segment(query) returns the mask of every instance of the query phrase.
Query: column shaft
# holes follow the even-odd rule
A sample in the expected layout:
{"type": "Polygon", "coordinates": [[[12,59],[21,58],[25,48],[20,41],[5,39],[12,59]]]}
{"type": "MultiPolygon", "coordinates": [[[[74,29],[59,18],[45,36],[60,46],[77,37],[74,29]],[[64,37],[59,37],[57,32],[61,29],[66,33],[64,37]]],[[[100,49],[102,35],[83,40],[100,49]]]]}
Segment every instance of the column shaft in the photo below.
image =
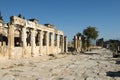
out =
{"type": "Polygon", "coordinates": [[[79,40],[80,38],[80,52],[82,49],[82,41],[80,36],[79,40]]]}
{"type": "Polygon", "coordinates": [[[8,43],[9,49],[8,47],[9,51],[8,49],[9,52],[8,55],[9,55],[9,59],[10,58],[14,57],[14,25],[10,24],[12,25],[9,25],[9,30],[8,39],[8,43]]]}
{"type": "Polygon", "coordinates": [[[22,29],[22,43],[23,51],[22,56],[23,58],[25,53],[26,55],[25,49],[26,51],[26,44],[27,46],[26,41],[27,36],[26,32],[26,28],[24,26],[22,29]]]}
{"type": "Polygon", "coordinates": [[[57,33],[56,38],[57,36],[57,53],[59,53],[60,43],[60,37],[57,33]]]}
{"type": "Polygon", "coordinates": [[[64,53],[64,36],[62,34],[62,53],[64,53]]]}
{"type": "Polygon", "coordinates": [[[39,31],[39,47],[40,45],[39,51],[40,55],[43,55],[43,32],[41,31],[39,31]]]}
{"type": "Polygon", "coordinates": [[[64,38],[64,52],[67,52],[67,48],[68,42],[66,35],[64,38]]]}
{"type": "Polygon", "coordinates": [[[49,54],[49,39],[48,32],[45,33],[46,41],[46,54],[49,54]]]}
{"type": "Polygon", "coordinates": [[[74,49],[77,49],[77,36],[74,36],[74,49]]]}
{"type": "Polygon", "coordinates": [[[54,33],[51,33],[51,49],[53,55],[54,52],[54,33]]]}
{"type": "Polygon", "coordinates": [[[31,29],[31,56],[34,56],[35,54],[35,30],[33,29],[31,29]]]}

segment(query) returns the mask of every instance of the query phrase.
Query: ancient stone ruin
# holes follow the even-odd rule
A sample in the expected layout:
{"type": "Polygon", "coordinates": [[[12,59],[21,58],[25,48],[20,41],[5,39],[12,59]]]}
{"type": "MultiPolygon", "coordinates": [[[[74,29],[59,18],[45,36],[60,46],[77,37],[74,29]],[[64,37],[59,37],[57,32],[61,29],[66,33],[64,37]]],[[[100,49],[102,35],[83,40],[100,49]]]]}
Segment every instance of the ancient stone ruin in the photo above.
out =
{"type": "Polygon", "coordinates": [[[73,41],[74,39],[74,50],[75,48],[76,52],[80,52],[82,48],[82,42],[81,37],[80,37],[76,35],[75,34],[73,41]]]}
{"type": "Polygon", "coordinates": [[[30,19],[28,20],[15,16],[11,16],[10,18],[10,22],[8,23],[6,23],[2,21],[0,21],[0,56],[1,56],[9,58],[17,58],[26,57],[35,56],[44,55],[55,54],[62,53],[67,51],[67,40],[62,31],[56,29],[55,26],[54,26],[50,24],[46,24],[44,25],[38,24],[38,20],[34,19],[30,19]]]}

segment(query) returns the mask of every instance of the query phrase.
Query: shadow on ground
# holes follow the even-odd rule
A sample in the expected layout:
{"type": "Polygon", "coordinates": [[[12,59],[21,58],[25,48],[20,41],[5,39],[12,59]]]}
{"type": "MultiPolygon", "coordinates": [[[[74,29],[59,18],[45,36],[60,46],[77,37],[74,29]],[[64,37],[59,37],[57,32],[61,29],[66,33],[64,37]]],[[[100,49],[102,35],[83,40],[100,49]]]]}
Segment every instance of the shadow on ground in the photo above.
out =
{"type": "Polygon", "coordinates": [[[106,72],[106,76],[113,77],[120,77],[120,71],[115,72],[111,71],[107,71],[109,72],[106,72]]]}

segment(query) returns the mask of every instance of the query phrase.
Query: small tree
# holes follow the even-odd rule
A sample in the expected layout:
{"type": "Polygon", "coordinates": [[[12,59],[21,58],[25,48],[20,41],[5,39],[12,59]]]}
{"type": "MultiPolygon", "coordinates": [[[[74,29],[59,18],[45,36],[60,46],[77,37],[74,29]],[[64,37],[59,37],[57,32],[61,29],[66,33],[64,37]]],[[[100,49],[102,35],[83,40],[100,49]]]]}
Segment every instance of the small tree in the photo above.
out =
{"type": "Polygon", "coordinates": [[[87,28],[83,30],[83,34],[86,36],[87,40],[87,47],[89,47],[91,43],[91,40],[95,40],[98,36],[98,32],[95,27],[89,26],[87,28]]]}

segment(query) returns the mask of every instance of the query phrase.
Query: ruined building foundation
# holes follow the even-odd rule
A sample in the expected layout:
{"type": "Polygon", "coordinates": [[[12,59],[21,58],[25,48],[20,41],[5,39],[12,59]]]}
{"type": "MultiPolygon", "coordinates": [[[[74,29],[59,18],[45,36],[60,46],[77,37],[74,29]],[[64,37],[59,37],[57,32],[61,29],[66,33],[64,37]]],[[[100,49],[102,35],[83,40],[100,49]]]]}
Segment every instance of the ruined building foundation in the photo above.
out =
{"type": "Polygon", "coordinates": [[[11,58],[17,58],[26,57],[37,56],[42,55],[55,54],[66,52],[67,52],[67,39],[64,35],[62,31],[56,30],[56,28],[52,25],[48,24],[42,25],[38,24],[38,21],[35,19],[26,20],[22,18],[14,16],[11,16],[10,19],[10,23],[5,23],[1,21],[0,24],[0,56],[11,58]]]}

